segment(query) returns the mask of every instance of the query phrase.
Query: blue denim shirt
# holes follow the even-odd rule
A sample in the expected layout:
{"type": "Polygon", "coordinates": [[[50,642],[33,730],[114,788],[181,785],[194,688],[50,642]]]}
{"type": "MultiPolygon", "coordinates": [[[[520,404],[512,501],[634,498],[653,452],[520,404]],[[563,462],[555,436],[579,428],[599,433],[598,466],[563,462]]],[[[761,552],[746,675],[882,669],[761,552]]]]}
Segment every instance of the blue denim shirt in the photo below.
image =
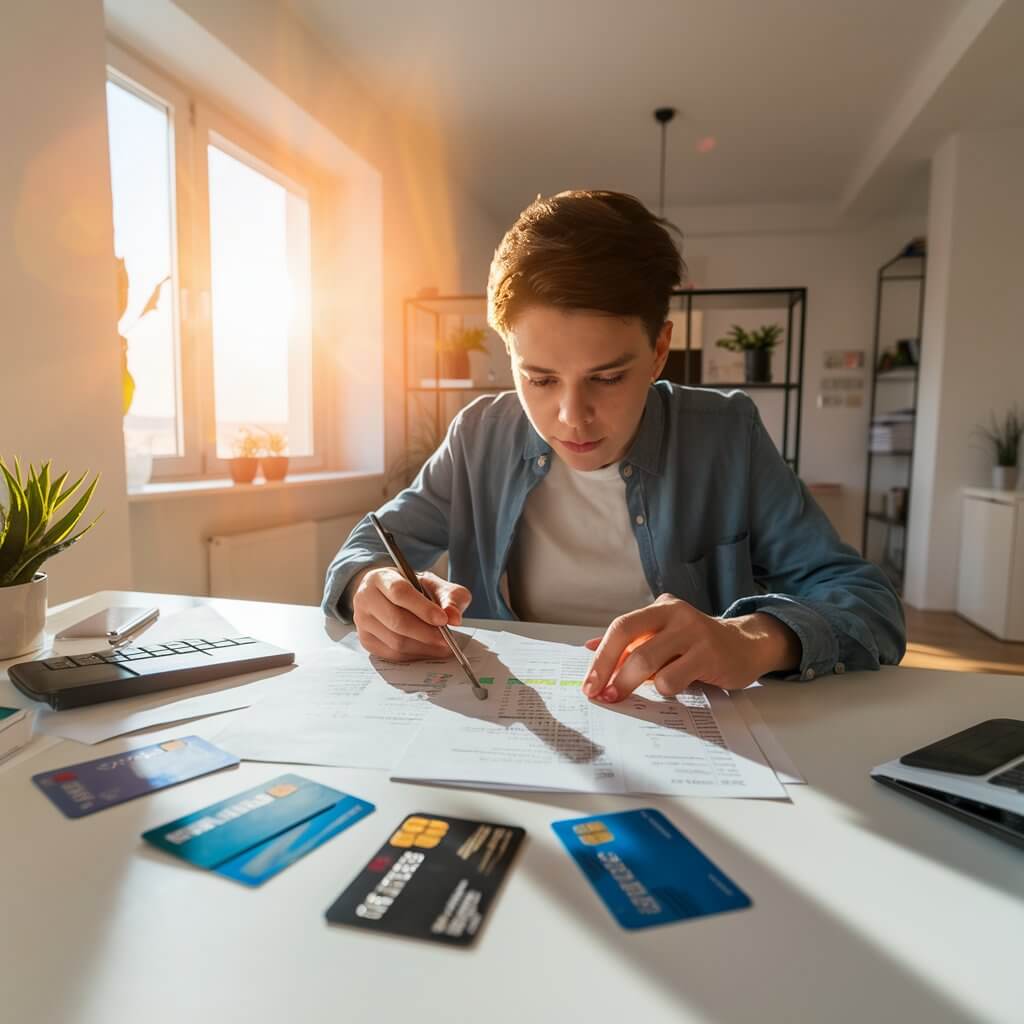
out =
{"type": "MultiPolygon", "coordinates": [[[[838,538],[827,518],[781,456],[763,425],[755,405],[745,393],[683,388],[661,380],[650,387],[638,434],[619,467],[643,569],[653,594],[669,593],[714,616],[733,617],[760,611],[775,616],[794,632],[802,644],[799,678],[898,663],[905,651],[905,626],[902,603],[883,573],[838,538]]],[[[449,555],[449,577],[472,591],[468,617],[516,620],[501,585],[526,497],[544,478],[555,455],[531,425],[514,393],[479,399],[459,412],[442,443],[411,484],[377,513],[416,570],[427,569],[446,550],[449,555]]],[[[367,517],[361,520],[328,568],[323,609],[349,622],[339,602],[349,579],[363,567],[391,563],[367,517]]],[[[580,566],[581,585],[602,566],[580,566]]]]}

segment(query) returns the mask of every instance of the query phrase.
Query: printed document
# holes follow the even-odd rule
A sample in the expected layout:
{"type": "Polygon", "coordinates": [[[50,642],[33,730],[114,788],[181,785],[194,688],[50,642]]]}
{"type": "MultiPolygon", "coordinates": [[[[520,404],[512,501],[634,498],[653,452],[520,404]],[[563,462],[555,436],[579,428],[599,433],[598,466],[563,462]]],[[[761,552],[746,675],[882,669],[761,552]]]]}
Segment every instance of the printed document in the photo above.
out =
{"type": "Polygon", "coordinates": [[[593,655],[586,648],[527,639],[508,633],[479,629],[454,631],[489,698],[477,700],[455,660],[394,664],[372,657],[351,642],[298,655],[295,673],[274,685],[260,702],[234,715],[215,739],[218,745],[244,759],[382,769],[401,779],[510,789],[786,798],[783,788],[728,694],[713,688],[693,688],[678,698],[664,699],[648,684],[614,707],[589,701],[580,688],[593,655]]]}

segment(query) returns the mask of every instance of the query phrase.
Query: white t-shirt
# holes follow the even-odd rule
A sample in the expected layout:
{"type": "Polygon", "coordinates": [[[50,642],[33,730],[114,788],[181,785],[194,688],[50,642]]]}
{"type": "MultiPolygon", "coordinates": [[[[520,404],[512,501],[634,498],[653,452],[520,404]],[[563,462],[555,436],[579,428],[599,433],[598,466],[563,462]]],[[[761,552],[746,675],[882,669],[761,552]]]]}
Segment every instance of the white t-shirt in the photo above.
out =
{"type": "Polygon", "coordinates": [[[590,472],[575,471],[552,453],[552,464],[544,480],[533,489],[527,498],[509,560],[508,577],[512,607],[522,620],[606,627],[617,615],[643,607],[655,600],[645,578],[627,507],[625,489],[618,463],[590,472]]]}

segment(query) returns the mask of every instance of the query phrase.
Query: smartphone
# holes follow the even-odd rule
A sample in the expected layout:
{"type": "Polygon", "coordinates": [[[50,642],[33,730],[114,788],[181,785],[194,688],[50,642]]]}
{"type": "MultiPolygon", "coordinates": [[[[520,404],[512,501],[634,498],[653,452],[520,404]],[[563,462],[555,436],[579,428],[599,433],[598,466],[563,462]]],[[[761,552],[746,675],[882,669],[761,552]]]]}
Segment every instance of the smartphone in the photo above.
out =
{"type": "Polygon", "coordinates": [[[1024,721],[1009,719],[991,719],[900,757],[900,761],[909,766],[939,771],[978,776],[987,774],[1024,754],[1024,721]]]}
{"type": "Polygon", "coordinates": [[[156,620],[159,614],[159,607],[116,606],[105,609],[90,616],[57,633],[55,639],[101,638],[112,642],[135,632],[156,620]]]}

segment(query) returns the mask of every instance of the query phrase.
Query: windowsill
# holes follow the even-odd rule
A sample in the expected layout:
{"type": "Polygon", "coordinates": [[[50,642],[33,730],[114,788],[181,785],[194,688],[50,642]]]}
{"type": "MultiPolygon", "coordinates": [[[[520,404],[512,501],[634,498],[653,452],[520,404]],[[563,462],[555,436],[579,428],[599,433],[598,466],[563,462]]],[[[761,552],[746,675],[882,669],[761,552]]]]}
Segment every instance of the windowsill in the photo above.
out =
{"type": "Polygon", "coordinates": [[[261,480],[246,484],[235,484],[228,478],[176,481],[152,482],[144,486],[143,490],[128,492],[128,503],[138,503],[227,494],[244,495],[322,485],[370,480],[383,474],[362,471],[327,471],[290,474],[285,480],[269,482],[261,480]]]}

